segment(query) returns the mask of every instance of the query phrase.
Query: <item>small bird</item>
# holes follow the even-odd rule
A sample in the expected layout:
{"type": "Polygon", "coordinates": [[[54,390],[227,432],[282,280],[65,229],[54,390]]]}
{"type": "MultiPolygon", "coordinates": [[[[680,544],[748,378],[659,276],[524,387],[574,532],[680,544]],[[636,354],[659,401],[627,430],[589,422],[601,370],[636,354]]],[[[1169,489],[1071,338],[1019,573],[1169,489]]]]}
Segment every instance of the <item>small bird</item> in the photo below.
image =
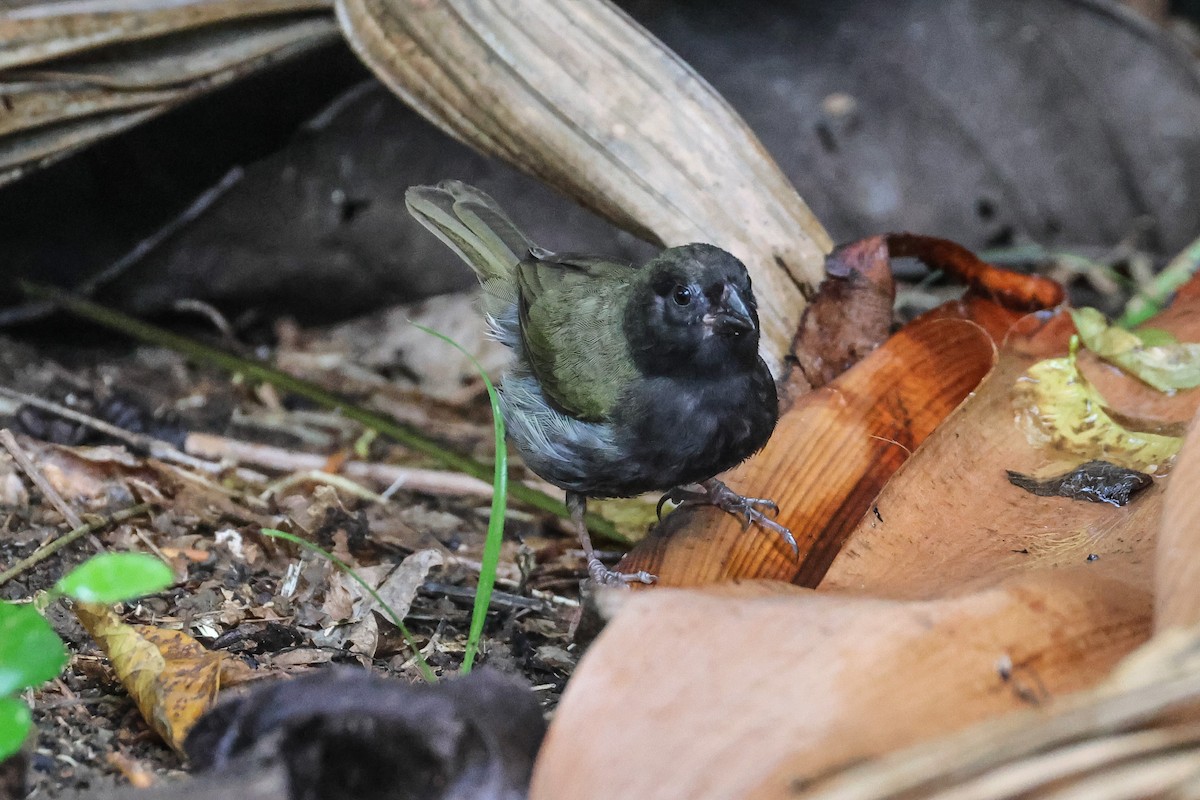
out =
{"type": "Polygon", "coordinates": [[[584,550],[590,577],[600,584],[652,583],[656,578],[645,572],[626,574],[607,569],[595,554],[584,519],[587,497],[626,497],[659,490],[675,504],[712,504],[779,533],[798,552],[791,531],[767,517],[762,509],[779,512],[773,501],[741,496],[713,477],[739,463],[766,445],[778,418],[778,401],[773,377],[758,353],[759,326],[749,273],[736,257],[713,245],[696,243],[666,249],[640,268],[611,258],[552,253],[531,243],[488,195],[460,181],[447,181],[435,186],[412,186],[405,195],[408,211],[464,260],[481,280],[483,309],[492,335],[515,352],[498,392],[508,435],[532,472],[566,491],[566,502],[584,550]]]}

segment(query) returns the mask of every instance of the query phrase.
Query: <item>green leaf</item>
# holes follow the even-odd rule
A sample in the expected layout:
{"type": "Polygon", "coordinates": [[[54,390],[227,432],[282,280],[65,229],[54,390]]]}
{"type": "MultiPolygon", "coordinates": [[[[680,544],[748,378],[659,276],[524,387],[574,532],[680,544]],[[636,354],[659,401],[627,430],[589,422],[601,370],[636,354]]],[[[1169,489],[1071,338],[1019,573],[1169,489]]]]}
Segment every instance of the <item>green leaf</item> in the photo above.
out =
{"type": "Polygon", "coordinates": [[[1142,337],[1162,339],[1151,331],[1138,334],[1109,324],[1100,311],[1087,307],[1070,311],[1078,333],[1085,346],[1102,359],[1117,366],[1158,390],[1166,392],[1200,386],[1200,343],[1179,343],[1149,346],[1142,337]]]}
{"type": "Polygon", "coordinates": [[[36,686],[57,676],[68,661],[68,654],[61,640],[46,621],[32,606],[0,602],[0,697],[9,695],[28,687],[36,686]]]}
{"type": "Polygon", "coordinates": [[[159,559],[150,555],[135,553],[121,553],[95,556],[77,567],[61,579],[55,586],[55,591],[81,601],[109,604],[134,598],[159,591],[171,585],[175,581],[171,569],[159,559]]]}
{"type": "Polygon", "coordinates": [[[1149,347],[1155,347],[1179,344],[1178,339],[1168,331],[1159,328],[1149,327],[1136,329],[1132,331],[1139,339],[1144,346],[1149,347]]]}
{"type": "Polygon", "coordinates": [[[24,703],[16,698],[0,697],[0,763],[17,752],[21,747],[29,733],[32,724],[30,711],[24,703]]]}

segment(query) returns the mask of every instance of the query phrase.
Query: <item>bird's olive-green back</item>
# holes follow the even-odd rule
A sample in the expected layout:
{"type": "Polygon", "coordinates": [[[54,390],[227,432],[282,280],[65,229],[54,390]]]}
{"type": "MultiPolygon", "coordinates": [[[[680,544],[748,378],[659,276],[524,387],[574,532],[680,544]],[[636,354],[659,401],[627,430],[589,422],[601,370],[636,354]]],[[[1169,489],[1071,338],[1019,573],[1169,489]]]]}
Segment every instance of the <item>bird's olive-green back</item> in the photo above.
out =
{"type": "Polygon", "coordinates": [[[599,422],[608,416],[626,385],[637,376],[622,323],[636,272],[631,266],[604,259],[548,254],[523,261],[517,267],[521,330],[528,361],[544,392],[560,409],[580,419],[599,422]]]}

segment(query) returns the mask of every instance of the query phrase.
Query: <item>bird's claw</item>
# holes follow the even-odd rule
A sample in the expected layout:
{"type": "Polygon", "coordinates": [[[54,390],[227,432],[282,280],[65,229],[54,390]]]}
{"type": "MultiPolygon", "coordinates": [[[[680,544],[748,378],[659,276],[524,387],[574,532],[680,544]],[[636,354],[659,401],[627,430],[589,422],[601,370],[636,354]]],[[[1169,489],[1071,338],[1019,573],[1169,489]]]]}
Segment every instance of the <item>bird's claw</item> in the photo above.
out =
{"type": "Polygon", "coordinates": [[[609,569],[597,558],[588,558],[588,575],[594,582],[602,587],[627,587],[632,583],[653,583],[659,579],[642,569],[635,572],[619,572],[609,569]]]}
{"type": "Polygon", "coordinates": [[[728,488],[722,481],[712,479],[701,484],[702,490],[696,491],[678,486],[671,490],[660,499],[657,510],[661,520],[661,509],[668,500],[678,505],[689,504],[711,504],[726,512],[741,518],[743,530],[748,529],[751,524],[757,524],[780,535],[792,549],[795,556],[799,556],[798,545],[791,531],[786,527],[767,516],[763,508],[774,516],[779,514],[779,507],[774,501],[764,498],[745,497],[728,488]]]}
{"type": "Polygon", "coordinates": [[[590,578],[598,585],[621,587],[626,587],[631,583],[654,584],[657,577],[645,571],[639,571],[632,573],[624,573],[606,568],[598,559],[593,558],[588,561],[588,570],[590,578]]]}
{"type": "Polygon", "coordinates": [[[721,507],[727,511],[743,518],[743,529],[748,529],[752,522],[779,534],[792,549],[795,557],[799,556],[798,545],[790,529],[771,519],[756,506],[761,505],[768,505],[774,514],[778,514],[778,507],[772,502],[754,498],[743,498],[746,502],[732,508],[721,507]]]}

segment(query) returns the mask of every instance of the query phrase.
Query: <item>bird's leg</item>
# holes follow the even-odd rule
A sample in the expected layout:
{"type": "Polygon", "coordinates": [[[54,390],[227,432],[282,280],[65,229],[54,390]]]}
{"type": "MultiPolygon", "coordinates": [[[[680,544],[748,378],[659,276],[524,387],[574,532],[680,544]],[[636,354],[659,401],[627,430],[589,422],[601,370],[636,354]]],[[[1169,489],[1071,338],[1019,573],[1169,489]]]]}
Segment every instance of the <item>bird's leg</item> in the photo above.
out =
{"type": "Polygon", "coordinates": [[[589,576],[599,585],[624,586],[632,582],[651,584],[655,582],[655,576],[645,571],[639,571],[635,573],[623,573],[608,569],[596,556],[585,521],[586,503],[586,496],[580,493],[567,491],[566,496],[566,503],[586,557],[589,576]]]}
{"type": "Polygon", "coordinates": [[[778,506],[769,499],[741,496],[715,477],[698,484],[700,490],[683,487],[676,487],[663,496],[658,505],[660,516],[663,503],[668,500],[677,505],[713,505],[729,513],[741,517],[744,529],[753,523],[778,533],[791,547],[798,558],[798,546],[792,533],[789,529],[768,517],[761,509],[766,509],[773,514],[778,514],[778,506]]]}

